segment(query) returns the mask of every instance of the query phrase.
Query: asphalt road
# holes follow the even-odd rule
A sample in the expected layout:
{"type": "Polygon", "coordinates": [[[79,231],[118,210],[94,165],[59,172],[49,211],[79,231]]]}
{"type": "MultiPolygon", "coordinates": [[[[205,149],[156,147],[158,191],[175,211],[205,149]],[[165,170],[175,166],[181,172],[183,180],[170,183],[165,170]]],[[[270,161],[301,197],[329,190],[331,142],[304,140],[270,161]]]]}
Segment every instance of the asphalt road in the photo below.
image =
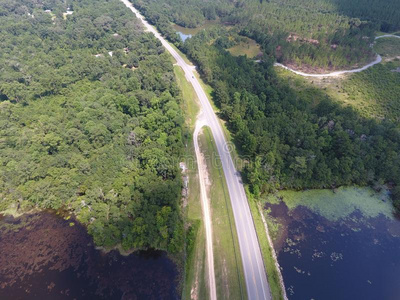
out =
{"type": "MultiPolygon", "coordinates": [[[[299,71],[295,70],[280,63],[276,63],[273,65],[281,67],[294,73],[305,77],[323,78],[326,77],[337,77],[337,76],[349,73],[356,73],[361,72],[375,65],[380,63],[382,60],[382,58],[378,53],[376,59],[372,62],[360,68],[349,70],[336,71],[336,72],[321,74],[314,74],[306,73],[299,71]]],[[[386,35],[379,36],[374,39],[376,40],[382,38],[391,37],[396,38],[400,38],[400,36],[398,36],[390,34],[386,34],[386,35]]]]}
{"type": "Polygon", "coordinates": [[[231,201],[237,231],[243,266],[248,296],[249,300],[264,299],[271,299],[270,287],[269,286],[253,221],[248,202],[240,176],[236,170],[221,126],[202,87],[194,74],[194,67],[187,64],[184,60],[153,27],[148,24],[143,17],[132,5],[128,0],[121,0],[142,22],[148,32],[152,32],[174,58],[185,73],[187,79],[192,84],[200,102],[203,115],[203,120],[210,128],[214,138],[223,168],[231,201]]]}

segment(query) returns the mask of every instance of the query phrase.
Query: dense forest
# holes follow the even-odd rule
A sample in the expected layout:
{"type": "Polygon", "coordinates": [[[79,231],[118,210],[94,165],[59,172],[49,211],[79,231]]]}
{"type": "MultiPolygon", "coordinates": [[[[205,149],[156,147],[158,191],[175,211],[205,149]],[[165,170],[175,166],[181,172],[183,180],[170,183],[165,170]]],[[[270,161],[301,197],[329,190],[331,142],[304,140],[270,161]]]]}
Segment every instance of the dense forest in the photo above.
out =
{"type": "Polygon", "coordinates": [[[102,1],[101,6],[95,0],[77,0],[68,3],[73,13],[66,16],[67,7],[64,0],[4,0],[0,4],[0,212],[13,207],[23,212],[35,208],[67,209],[76,214],[79,220],[87,226],[97,245],[110,247],[121,243],[125,249],[154,247],[174,252],[182,250],[184,234],[182,218],[180,214],[181,182],[178,158],[183,148],[181,127],[184,120],[179,105],[180,93],[176,84],[171,61],[161,45],[150,33],[144,33],[140,23],[123,4],[116,0],[102,1]]]}
{"type": "Polygon", "coordinates": [[[400,133],[395,124],[389,121],[378,122],[372,119],[364,118],[351,108],[344,108],[334,102],[321,90],[311,93],[299,93],[292,89],[276,76],[273,66],[273,60],[265,56],[261,63],[257,63],[243,56],[234,58],[220,44],[222,28],[211,28],[200,32],[183,44],[182,49],[198,66],[203,77],[214,89],[214,101],[220,109],[221,117],[226,120],[243,157],[251,163],[245,169],[245,176],[253,194],[273,192],[279,189],[334,188],[339,186],[356,184],[364,186],[369,184],[379,190],[385,182],[392,187],[395,204],[400,209],[400,133]]]}
{"type": "Polygon", "coordinates": [[[271,61],[257,64],[244,57],[233,57],[223,49],[207,45],[214,37],[204,32],[189,40],[185,45],[186,52],[197,61],[206,79],[215,89],[214,100],[220,108],[222,117],[228,121],[229,128],[235,135],[235,141],[239,146],[243,156],[254,162],[246,168],[247,179],[254,194],[270,192],[278,188],[302,189],[307,188],[323,188],[354,184],[374,186],[378,188],[384,183],[398,186],[392,190],[399,208],[400,202],[400,132],[398,127],[390,121],[377,122],[371,119],[364,119],[357,112],[350,108],[343,108],[336,104],[322,92],[313,94],[297,93],[279,81],[274,72],[271,61]]]}
{"type": "Polygon", "coordinates": [[[179,0],[134,0],[133,2],[146,16],[152,22],[157,25],[164,35],[168,35],[171,41],[179,42],[169,22],[173,22],[186,27],[196,27],[208,20],[219,19],[221,23],[228,25],[234,25],[234,29],[241,34],[254,39],[262,46],[265,53],[279,61],[297,68],[306,69],[311,72],[348,67],[367,63],[373,59],[374,54],[370,46],[376,31],[381,30],[386,32],[400,30],[400,2],[396,0],[358,0],[354,1],[336,0],[259,0],[241,1],[219,0],[213,2],[192,0],[187,1],[179,0]]]}

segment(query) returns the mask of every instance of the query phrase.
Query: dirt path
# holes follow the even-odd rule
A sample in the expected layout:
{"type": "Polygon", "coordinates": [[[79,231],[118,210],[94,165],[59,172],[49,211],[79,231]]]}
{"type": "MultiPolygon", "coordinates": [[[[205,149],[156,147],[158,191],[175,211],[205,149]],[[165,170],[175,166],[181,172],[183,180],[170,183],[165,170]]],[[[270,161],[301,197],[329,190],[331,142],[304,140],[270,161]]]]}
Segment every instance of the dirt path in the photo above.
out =
{"type": "MultiPolygon", "coordinates": [[[[380,63],[382,60],[382,58],[378,53],[376,59],[372,62],[360,68],[355,69],[351,70],[346,70],[338,71],[330,73],[322,74],[314,74],[306,73],[299,71],[293,69],[284,65],[279,63],[275,63],[274,66],[276,66],[281,67],[294,73],[301,76],[308,77],[324,78],[325,77],[336,77],[344,74],[351,73],[356,73],[361,72],[375,65],[380,63]]],[[[400,38],[400,36],[388,34],[376,37],[375,40],[388,37],[400,38]]]]}
{"type": "Polygon", "coordinates": [[[200,119],[196,123],[196,127],[194,133],[194,141],[195,151],[198,167],[199,178],[200,184],[201,200],[203,213],[203,217],[205,226],[206,234],[206,249],[208,273],[210,296],[211,300],[217,300],[216,292],[216,288],[214,266],[213,244],[212,237],[212,231],[211,216],[209,200],[207,196],[207,184],[209,180],[208,176],[207,167],[202,154],[199,149],[198,138],[199,134],[201,131],[202,127],[206,125],[206,122],[200,119]]]}
{"type": "MultiPolygon", "coordinates": [[[[260,247],[242,180],[234,165],[224,133],[217,117],[202,86],[195,75],[193,66],[186,63],[182,56],[165,40],[155,28],[151,26],[139,12],[132,5],[128,0],[121,0],[141,21],[147,31],[153,33],[166,49],[171,54],[178,64],[183,70],[187,79],[192,85],[198,97],[203,114],[203,116],[211,130],[221,162],[224,175],[226,180],[234,217],[244,271],[248,297],[250,299],[271,299],[270,289],[266,274],[260,247]]],[[[216,299],[215,280],[214,269],[210,268],[210,273],[210,295],[211,299],[216,299]]],[[[209,231],[206,232],[207,240],[207,248],[212,250],[211,236],[211,225],[210,220],[205,220],[206,226],[210,226],[209,231]]],[[[195,132],[195,143],[197,144],[199,126],[195,132]]],[[[209,259],[209,267],[214,265],[213,259],[209,259]]],[[[197,145],[196,153],[199,150],[197,145]]],[[[207,205],[205,209],[210,209],[207,205]]],[[[202,174],[201,169],[198,173],[202,174]]],[[[201,187],[204,191],[205,186],[201,187]]]]}

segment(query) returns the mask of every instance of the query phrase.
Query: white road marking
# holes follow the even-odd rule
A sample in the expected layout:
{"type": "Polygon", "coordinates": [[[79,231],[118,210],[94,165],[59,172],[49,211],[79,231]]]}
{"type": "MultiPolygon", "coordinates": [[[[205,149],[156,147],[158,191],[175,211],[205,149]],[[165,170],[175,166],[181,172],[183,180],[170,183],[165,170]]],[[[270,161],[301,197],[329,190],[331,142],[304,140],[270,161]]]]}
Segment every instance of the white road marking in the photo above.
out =
{"type": "Polygon", "coordinates": [[[186,77],[192,85],[199,99],[204,116],[204,120],[210,128],[219,154],[231,200],[242,260],[248,296],[250,300],[266,299],[268,300],[272,299],[259,244],[245,191],[232,160],[230,153],[223,150],[226,144],[226,140],[221,126],[204,91],[201,86],[194,73],[194,67],[187,64],[179,54],[175,50],[151,25],[146,22],[144,18],[132,5],[128,0],[121,0],[142,22],[148,32],[152,32],[155,36],[175,59],[178,65],[182,68],[185,73],[186,77]]]}

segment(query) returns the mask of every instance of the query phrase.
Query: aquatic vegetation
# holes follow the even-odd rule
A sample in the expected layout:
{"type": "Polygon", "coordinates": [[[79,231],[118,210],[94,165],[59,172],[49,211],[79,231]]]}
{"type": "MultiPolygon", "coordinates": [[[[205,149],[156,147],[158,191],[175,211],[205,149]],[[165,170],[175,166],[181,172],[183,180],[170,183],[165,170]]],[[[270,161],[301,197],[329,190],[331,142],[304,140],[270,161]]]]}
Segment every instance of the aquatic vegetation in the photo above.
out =
{"type": "Polygon", "coordinates": [[[314,261],[314,259],[319,258],[321,258],[325,256],[325,253],[322,251],[320,251],[314,250],[314,252],[312,256],[312,260],[314,261]]]}
{"type": "Polygon", "coordinates": [[[268,199],[275,204],[267,202],[264,207],[269,211],[268,218],[281,224],[285,230],[280,232],[281,236],[273,242],[278,250],[278,259],[289,297],[294,300],[313,299],[397,299],[400,292],[400,288],[398,284],[400,260],[398,253],[400,245],[400,222],[392,216],[392,210],[387,191],[376,193],[372,189],[356,187],[339,188],[335,192],[328,190],[310,190],[301,192],[283,191],[268,199]]]}
{"type": "Polygon", "coordinates": [[[268,226],[269,233],[272,239],[272,240],[276,240],[277,237],[282,229],[282,225],[277,219],[270,215],[271,210],[270,208],[266,208],[268,209],[264,210],[264,213],[266,217],[266,221],[268,226]]]}
{"type": "Polygon", "coordinates": [[[336,221],[348,217],[357,210],[365,217],[376,217],[381,214],[389,218],[393,218],[393,208],[387,191],[383,191],[379,193],[375,192],[370,188],[352,187],[341,187],[335,191],[329,190],[283,191],[276,195],[267,197],[267,203],[276,203],[280,199],[285,202],[290,211],[294,210],[297,206],[305,206],[313,212],[318,214],[331,221],[336,221]]]}
{"type": "Polygon", "coordinates": [[[339,260],[343,260],[343,255],[342,253],[332,252],[330,256],[331,260],[334,262],[338,261],[339,260]]]}

